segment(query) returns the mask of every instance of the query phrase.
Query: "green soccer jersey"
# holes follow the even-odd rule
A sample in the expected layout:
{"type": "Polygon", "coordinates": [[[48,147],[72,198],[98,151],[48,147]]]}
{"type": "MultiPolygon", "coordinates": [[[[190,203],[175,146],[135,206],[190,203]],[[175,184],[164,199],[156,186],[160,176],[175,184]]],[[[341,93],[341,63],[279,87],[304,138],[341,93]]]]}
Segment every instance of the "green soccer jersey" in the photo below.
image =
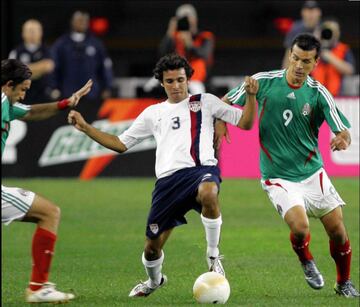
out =
{"type": "MultiPolygon", "coordinates": [[[[318,147],[318,131],[325,119],[333,132],[343,131],[350,127],[348,120],[336,107],[333,97],[323,85],[309,76],[300,88],[290,87],[286,79],[286,69],[266,72],[261,72],[251,76],[259,81],[259,90],[256,96],[258,104],[259,132],[259,139],[261,148],[260,155],[260,171],[263,179],[276,178],[281,178],[291,181],[298,182],[310,176],[323,166],[323,162],[318,147]]],[[[231,103],[244,106],[246,96],[243,84],[229,91],[227,96],[231,103]]]]}
{"type": "Polygon", "coordinates": [[[10,123],[12,120],[20,118],[24,116],[30,110],[30,106],[25,105],[20,103],[15,103],[13,106],[10,102],[7,96],[2,92],[2,108],[1,112],[2,122],[1,126],[2,128],[1,138],[2,136],[1,145],[1,150],[3,155],[3,153],[5,148],[5,144],[9,134],[10,128],[10,123]]]}

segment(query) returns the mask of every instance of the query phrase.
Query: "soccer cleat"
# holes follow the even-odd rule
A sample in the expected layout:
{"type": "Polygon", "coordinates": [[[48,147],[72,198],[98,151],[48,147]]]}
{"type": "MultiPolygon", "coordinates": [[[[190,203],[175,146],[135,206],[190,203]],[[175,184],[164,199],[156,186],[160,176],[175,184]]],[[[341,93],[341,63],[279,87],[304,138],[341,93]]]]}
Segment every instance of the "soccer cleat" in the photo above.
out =
{"type": "Polygon", "coordinates": [[[335,283],[334,289],[337,295],[344,296],[344,297],[349,298],[359,297],[360,295],[358,291],[354,286],[350,280],[348,280],[341,284],[335,283]]]}
{"type": "Polygon", "coordinates": [[[75,295],[71,293],[67,293],[61,292],[55,289],[55,284],[50,282],[45,282],[40,289],[33,291],[29,288],[26,289],[25,298],[26,302],[31,303],[65,303],[75,298],[75,295]]]}
{"type": "Polygon", "coordinates": [[[310,287],[314,289],[320,289],[324,286],[324,282],[323,277],[317,268],[315,263],[314,260],[310,260],[303,264],[302,265],[305,276],[305,278],[310,287]]]}
{"type": "Polygon", "coordinates": [[[141,282],[133,288],[129,294],[129,297],[145,297],[149,295],[155,291],[156,289],[160,288],[166,284],[167,283],[167,279],[166,275],[162,275],[161,281],[159,285],[157,287],[153,288],[152,288],[148,285],[150,281],[150,279],[149,279],[145,282],[141,282]]]}
{"type": "Polygon", "coordinates": [[[224,257],[223,255],[219,255],[218,257],[207,257],[207,261],[209,270],[211,272],[215,272],[219,273],[224,276],[225,276],[225,272],[223,267],[221,261],[224,257]]]}

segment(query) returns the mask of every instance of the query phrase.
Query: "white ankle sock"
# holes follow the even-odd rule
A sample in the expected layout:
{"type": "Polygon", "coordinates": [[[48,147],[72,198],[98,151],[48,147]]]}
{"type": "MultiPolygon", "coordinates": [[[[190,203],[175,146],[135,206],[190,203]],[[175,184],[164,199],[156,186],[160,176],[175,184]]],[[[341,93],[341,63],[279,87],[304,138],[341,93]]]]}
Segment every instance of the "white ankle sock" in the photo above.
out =
{"type": "Polygon", "coordinates": [[[162,250],[162,254],[160,258],[152,261],[145,260],[145,256],[143,252],[142,257],[142,263],[144,264],[146,272],[150,280],[149,281],[148,285],[152,288],[159,286],[162,276],[161,270],[162,268],[162,264],[164,260],[164,253],[162,250]]]}
{"type": "Polygon", "coordinates": [[[218,218],[214,219],[207,218],[205,217],[201,214],[201,219],[203,224],[205,228],[207,244],[207,255],[210,257],[216,257],[219,255],[219,251],[218,247],[220,238],[221,227],[222,221],[221,214],[218,218]]]}

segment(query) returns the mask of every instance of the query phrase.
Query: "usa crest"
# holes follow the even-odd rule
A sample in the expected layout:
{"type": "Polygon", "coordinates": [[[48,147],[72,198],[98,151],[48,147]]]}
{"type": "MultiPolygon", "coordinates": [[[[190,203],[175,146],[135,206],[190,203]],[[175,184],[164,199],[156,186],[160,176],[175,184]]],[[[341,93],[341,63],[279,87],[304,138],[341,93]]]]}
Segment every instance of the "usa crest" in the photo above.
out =
{"type": "Polygon", "coordinates": [[[157,234],[159,230],[158,224],[149,224],[149,227],[152,233],[157,234]]]}
{"type": "Polygon", "coordinates": [[[311,107],[310,107],[309,103],[305,103],[305,105],[304,105],[302,110],[302,114],[305,116],[309,115],[311,111],[311,107]]]}
{"type": "Polygon", "coordinates": [[[189,101],[189,109],[193,112],[197,112],[201,110],[201,101],[189,101]]]}

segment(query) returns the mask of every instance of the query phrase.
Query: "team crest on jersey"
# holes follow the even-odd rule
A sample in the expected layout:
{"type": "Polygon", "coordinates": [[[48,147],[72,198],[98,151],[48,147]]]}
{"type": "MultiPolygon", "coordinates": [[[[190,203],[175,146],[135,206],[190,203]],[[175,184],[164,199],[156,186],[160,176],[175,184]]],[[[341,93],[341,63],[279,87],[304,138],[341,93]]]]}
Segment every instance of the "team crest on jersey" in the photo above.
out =
{"type": "Polygon", "coordinates": [[[149,227],[152,233],[157,234],[159,230],[158,224],[149,224],[149,227]]]}
{"type": "Polygon", "coordinates": [[[305,105],[304,105],[302,110],[302,114],[305,116],[309,115],[311,111],[311,107],[310,107],[309,103],[305,103],[305,105]]]}
{"type": "Polygon", "coordinates": [[[201,110],[201,101],[189,101],[189,109],[193,112],[197,112],[201,110]]]}

